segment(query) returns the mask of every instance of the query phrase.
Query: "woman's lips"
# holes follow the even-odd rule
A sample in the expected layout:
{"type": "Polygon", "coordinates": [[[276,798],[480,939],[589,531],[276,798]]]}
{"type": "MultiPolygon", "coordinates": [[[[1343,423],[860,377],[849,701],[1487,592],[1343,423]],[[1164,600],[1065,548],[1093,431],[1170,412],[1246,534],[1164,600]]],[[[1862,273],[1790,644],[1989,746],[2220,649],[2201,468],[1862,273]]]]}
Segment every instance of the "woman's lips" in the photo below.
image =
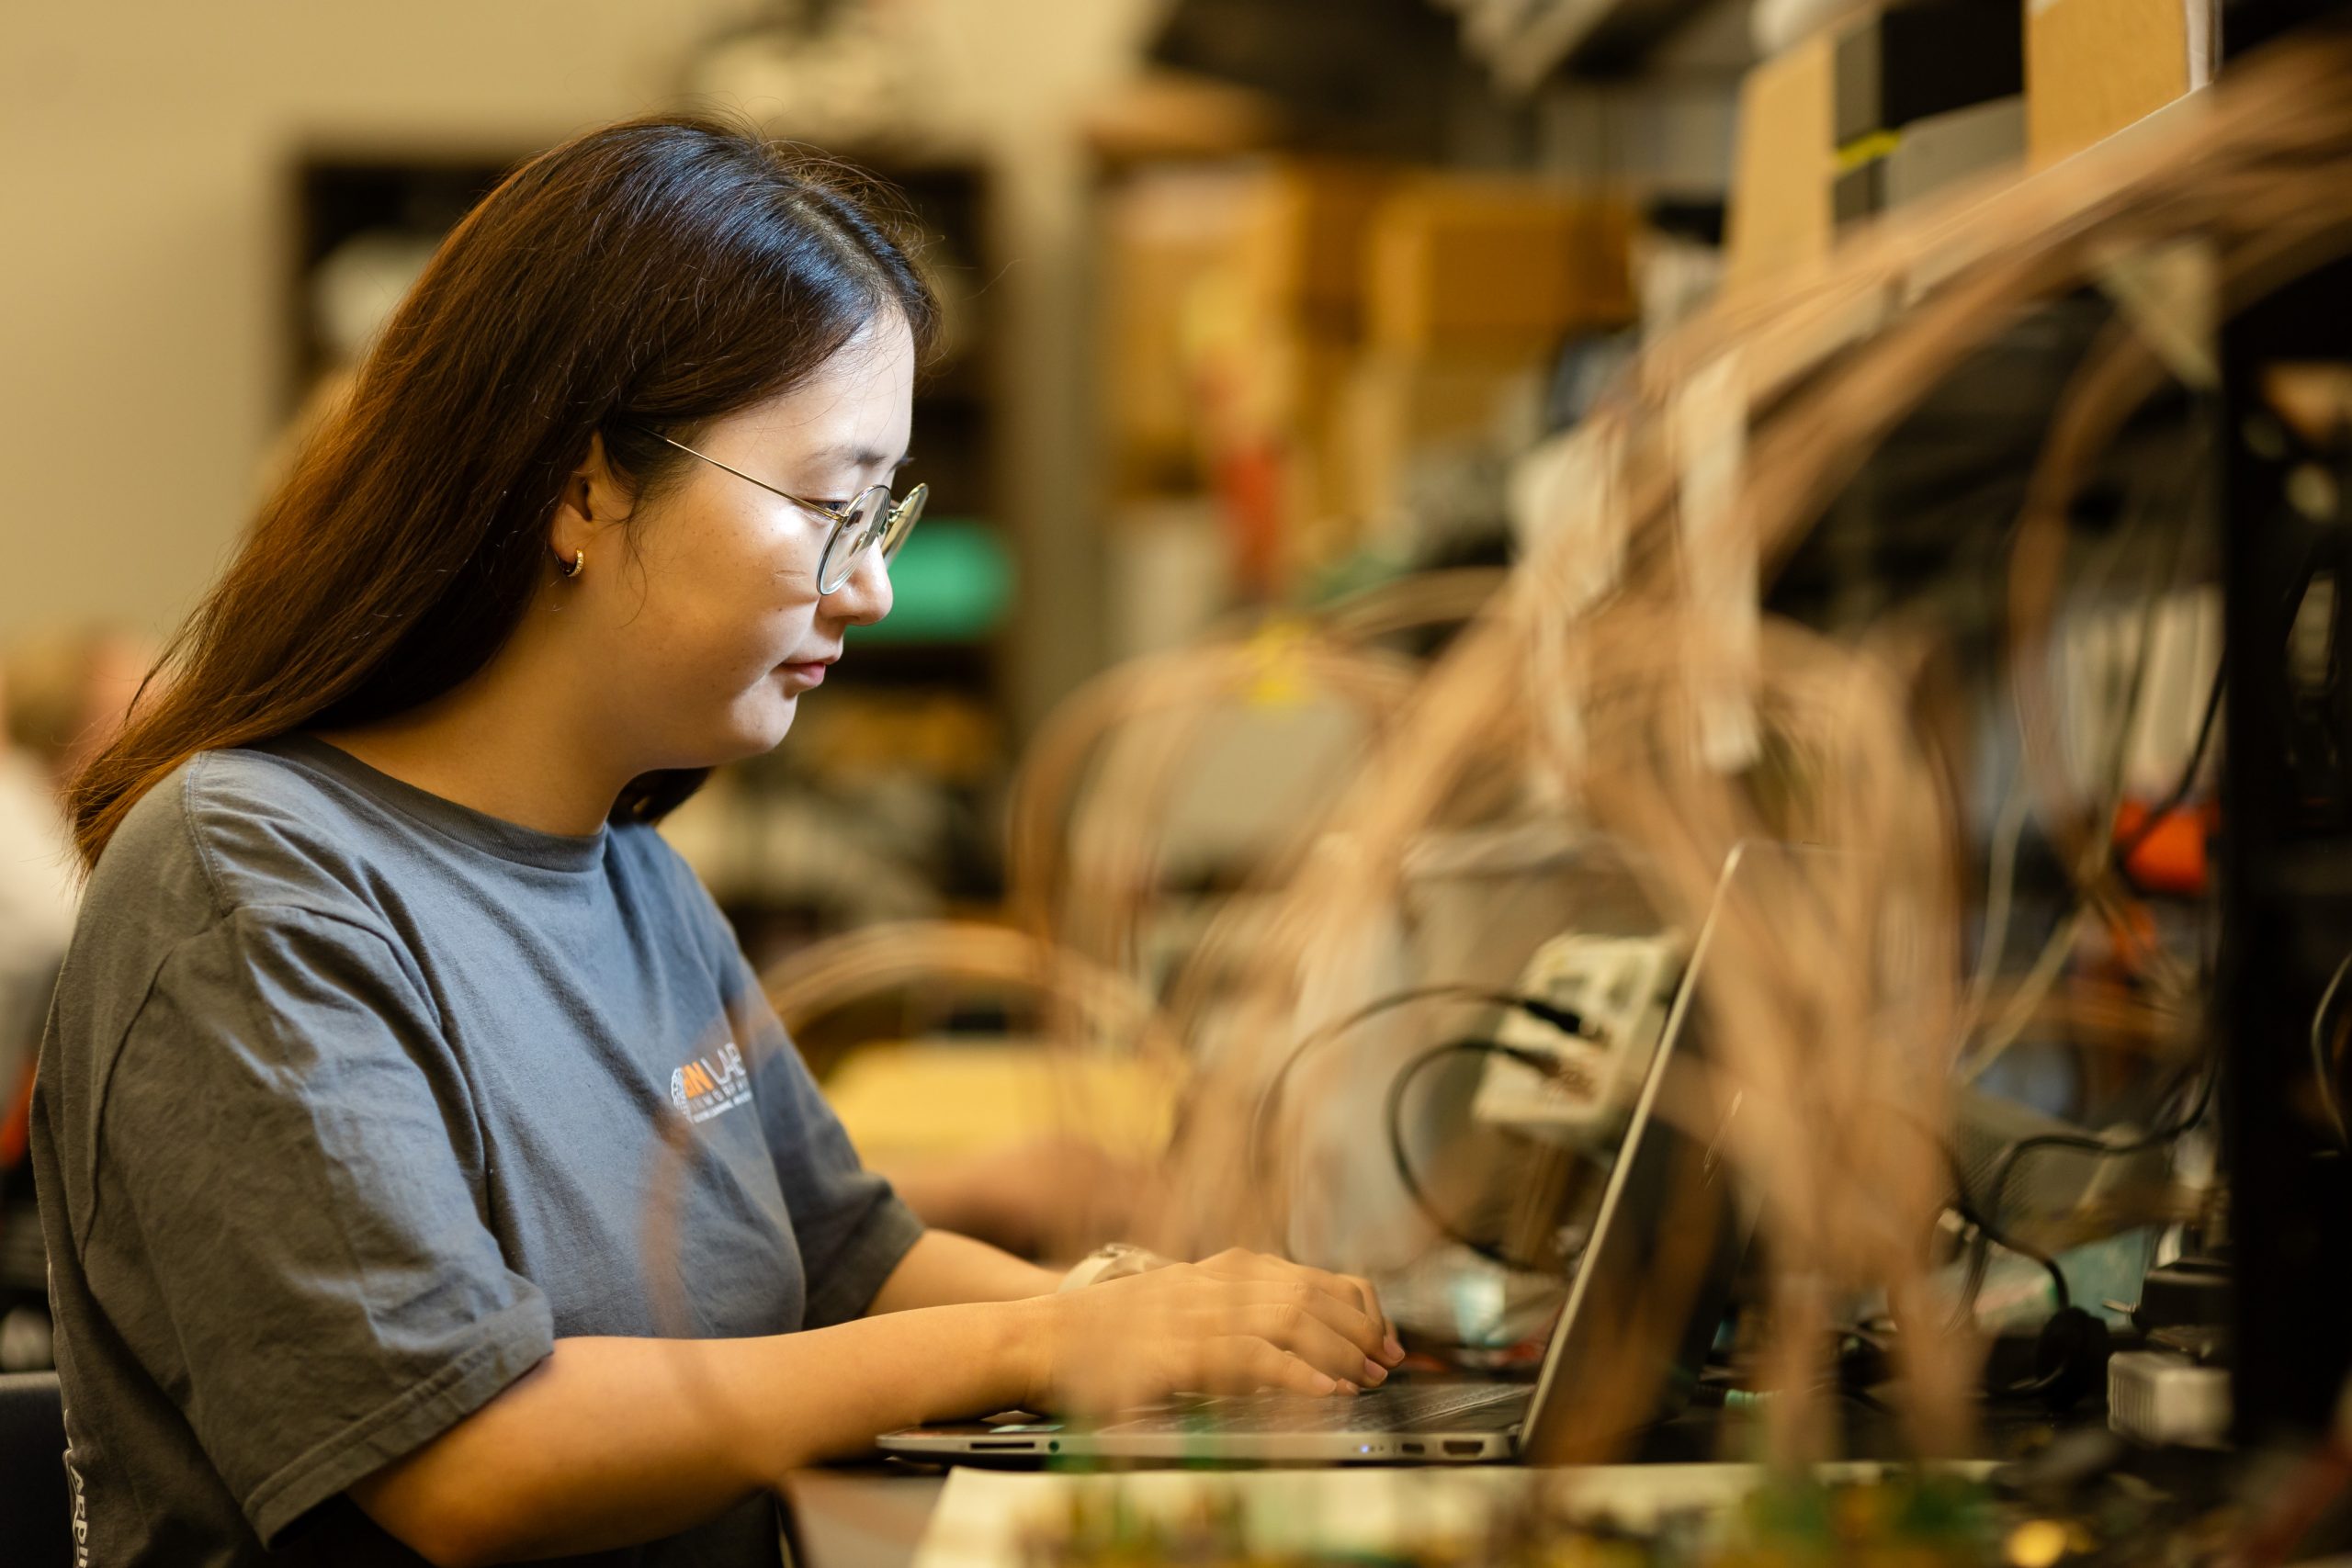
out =
{"type": "Polygon", "coordinates": [[[822,683],[828,668],[833,660],[820,660],[786,663],[778,667],[785,672],[812,688],[822,683]]]}

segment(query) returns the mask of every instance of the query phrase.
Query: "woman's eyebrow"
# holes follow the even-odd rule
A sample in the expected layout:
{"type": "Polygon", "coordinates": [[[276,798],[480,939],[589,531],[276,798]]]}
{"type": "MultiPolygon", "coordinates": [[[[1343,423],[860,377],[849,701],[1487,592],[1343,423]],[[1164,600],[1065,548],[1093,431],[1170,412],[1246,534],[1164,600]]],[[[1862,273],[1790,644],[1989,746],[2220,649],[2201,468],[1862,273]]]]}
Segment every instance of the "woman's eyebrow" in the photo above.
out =
{"type": "Polygon", "coordinates": [[[904,468],[912,461],[911,450],[893,458],[883,453],[870,449],[844,445],[828,449],[820,455],[820,461],[839,462],[852,468],[861,469],[878,467],[887,467],[894,470],[904,468]]]}

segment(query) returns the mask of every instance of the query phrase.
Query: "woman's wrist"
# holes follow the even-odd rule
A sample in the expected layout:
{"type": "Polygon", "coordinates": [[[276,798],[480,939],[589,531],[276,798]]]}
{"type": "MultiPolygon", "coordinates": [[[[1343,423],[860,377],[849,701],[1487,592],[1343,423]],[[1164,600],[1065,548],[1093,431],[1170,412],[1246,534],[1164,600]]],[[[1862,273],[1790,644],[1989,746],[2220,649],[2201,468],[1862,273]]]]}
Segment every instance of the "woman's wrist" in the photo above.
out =
{"type": "Polygon", "coordinates": [[[1006,1391],[1010,1405],[1040,1414],[1052,1403],[1056,1353],[1062,1303],[1057,1294],[1050,1293],[989,1305],[997,1335],[998,1364],[1011,1369],[1012,1386],[1006,1391]]]}
{"type": "Polygon", "coordinates": [[[1168,1266],[1170,1260],[1138,1246],[1126,1243],[1112,1243],[1100,1247],[1071,1268],[1061,1279],[1057,1290],[1067,1292],[1168,1266]]]}

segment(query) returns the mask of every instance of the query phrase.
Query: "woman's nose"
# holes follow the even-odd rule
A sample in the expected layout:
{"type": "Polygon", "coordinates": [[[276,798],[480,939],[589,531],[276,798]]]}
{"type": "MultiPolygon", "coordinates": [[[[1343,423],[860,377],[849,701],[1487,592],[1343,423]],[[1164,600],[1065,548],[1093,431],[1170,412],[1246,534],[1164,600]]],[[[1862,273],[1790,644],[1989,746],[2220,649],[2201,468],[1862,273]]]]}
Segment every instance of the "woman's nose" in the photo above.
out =
{"type": "Polygon", "coordinates": [[[893,598],[888,565],[879,547],[869,547],[861,553],[848,578],[827,597],[827,606],[852,625],[871,625],[884,618],[892,607],[893,598]]]}

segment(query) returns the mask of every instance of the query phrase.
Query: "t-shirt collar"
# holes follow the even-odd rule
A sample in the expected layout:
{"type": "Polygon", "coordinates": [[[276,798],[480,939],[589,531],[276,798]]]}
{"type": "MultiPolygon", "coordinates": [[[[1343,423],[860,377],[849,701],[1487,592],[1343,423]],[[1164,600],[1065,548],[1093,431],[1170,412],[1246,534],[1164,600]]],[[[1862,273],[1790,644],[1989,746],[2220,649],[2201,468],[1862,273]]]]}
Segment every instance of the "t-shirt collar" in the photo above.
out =
{"type": "Polygon", "coordinates": [[[505,860],[555,871],[588,871],[601,864],[607,835],[605,826],[587,836],[553,834],[501,818],[449,800],[383,773],[316,736],[292,732],[256,746],[316,766],[352,789],[447,836],[505,860]]]}

